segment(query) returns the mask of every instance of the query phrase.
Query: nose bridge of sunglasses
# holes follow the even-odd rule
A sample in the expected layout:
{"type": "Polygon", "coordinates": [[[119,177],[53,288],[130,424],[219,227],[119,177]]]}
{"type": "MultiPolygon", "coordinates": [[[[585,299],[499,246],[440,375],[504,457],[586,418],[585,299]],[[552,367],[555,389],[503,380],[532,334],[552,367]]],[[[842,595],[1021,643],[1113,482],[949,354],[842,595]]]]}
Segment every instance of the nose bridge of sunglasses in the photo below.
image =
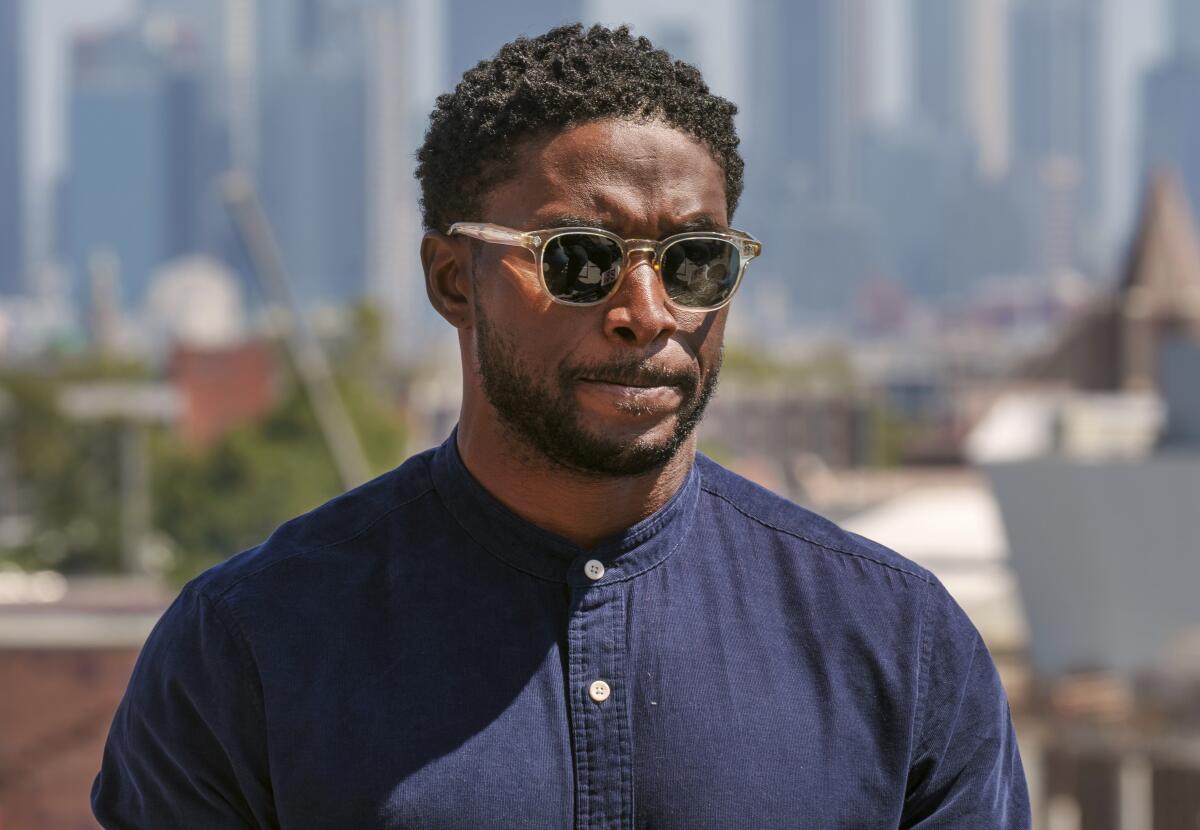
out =
{"type": "Polygon", "coordinates": [[[626,263],[626,269],[632,269],[641,259],[637,254],[645,254],[645,260],[657,271],[660,267],[659,258],[657,254],[657,241],[648,239],[629,239],[625,241],[626,263]]]}

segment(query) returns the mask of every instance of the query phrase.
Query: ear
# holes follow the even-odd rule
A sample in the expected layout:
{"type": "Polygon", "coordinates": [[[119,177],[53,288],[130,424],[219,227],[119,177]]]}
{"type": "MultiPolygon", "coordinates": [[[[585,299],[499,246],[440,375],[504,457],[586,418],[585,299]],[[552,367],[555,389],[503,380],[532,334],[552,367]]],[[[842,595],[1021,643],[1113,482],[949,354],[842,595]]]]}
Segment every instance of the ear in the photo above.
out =
{"type": "Polygon", "coordinates": [[[436,231],[428,231],[423,238],[420,249],[428,297],[435,310],[453,326],[458,329],[469,328],[473,323],[472,288],[466,254],[466,246],[458,245],[451,237],[436,231]]]}

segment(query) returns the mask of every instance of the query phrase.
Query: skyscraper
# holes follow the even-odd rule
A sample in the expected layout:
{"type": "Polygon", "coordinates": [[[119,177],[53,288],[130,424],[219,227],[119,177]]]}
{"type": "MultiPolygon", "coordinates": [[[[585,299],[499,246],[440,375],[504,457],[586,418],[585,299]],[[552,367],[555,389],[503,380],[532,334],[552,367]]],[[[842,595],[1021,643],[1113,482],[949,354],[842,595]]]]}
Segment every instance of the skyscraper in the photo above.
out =
{"type": "Polygon", "coordinates": [[[193,43],[198,66],[205,76],[204,93],[211,116],[223,118],[228,90],[228,66],[226,40],[227,16],[227,0],[141,0],[143,17],[149,20],[171,21],[184,29],[193,43]]]}
{"type": "Polygon", "coordinates": [[[863,41],[869,28],[867,0],[765,0],[747,6],[750,21],[751,89],[749,107],[755,114],[754,123],[746,125],[747,153],[755,158],[754,169],[791,192],[795,198],[844,205],[853,201],[857,194],[860,160],[856,151],[865,120],[870,49],[863,41]]]}
{"type": "Polygon", "coordinates": [[[1034,160],[1059,154],[1072,156],[1091,169],[1095,166],[1099,100],[1099,22],[1091,3],[1080,0],[1026,0],[1013,11],[1013,86],[1015,125],[1015,151],[1022,160],[1034,160]]]}
{"type": "Polygon", "coordinates": [[[427,325],[431,311],[425,297],[424,276],[418,253],[421,234],[413,151],[426,118],[415,116],[413,81],[415,53],[411,10],[403,0],[369,9],[367,126],[368,190],[368,259],[367,294],[378,304],[384,315],[387,335],[386,346],[390,354],[401,359],[412,359],[428,348],[427,325]]]}
{"type": "Polygon", "coordinates": [[[1009,86],[1009,0],[974,0],[971,26],[972,62],[971,84],[968,93],[978,155],[977,159],[979,172],[986,180],[995,181],[1005,176],[1009,171],[1011,120],[1009,86]]]}
{"type": "Polygon", "coordinates": [[[205,248],[210,215],[218,208],[209,174],[213,163],[210,128],[204,116],[203,81],[192,62],[187,39],[179,29],[150,25],[124,28],[83,37],[74,44],[69,111],[67,212],[70,237],[68,245],[77,300],[84,301],[87,265],[98,252],[115,256],[126,303],[141,303],[153,271],[170,257],[205,248]]]}
{"type": "Polygon", "coordinates": [[[871,219],[862,208],[863,139],[866,127],[873,25],[871,0],[759,0],[745,5],[749,92],[742,104],[751,117],[741,123],[742,151],[747,163],[747,197],[736,221],[754,230],[766,243],[758,285],[771,293],[765,301],[778,308],[793,300],[792,312],[819,316],[846,308],[858,282],[877,270],[878,241],[871,219]],[[785,245],[772,245],[772,240],[797,244],[806,252],[801,264],[782,255],[785,245]]]}
{"type": "Polygon", "coordinates": [[[366,82],[362,71],[298,68],[268,84],[264,93],[262,130],[263,148],[260,170],[263,205],[274,230],[297,297],[304,306],[319,302],[342,303],[359,299],[364,295],[367,268],[366,113],[366,82]]]}
{"type": "Polygon", "coordinates": [[[499,3],[492,0],[447,0],[449,48],[449,86],[453,87],[464,72],[482,60],[492,57],[500,47],[519,35],[536,36],[557,25],[582,21],[584,0],[519,0],[515,2],[499,3]]]}
{"type": "Polygon", "coordinates": [[[258,7],[261,112],[259,177],[264,210],[272,225],[292,282],[293,291],[302,305],[353,302],[367,293],[367,277],[372,261],[371,194],[368,189],[368,168],[376,161],[368,135],[371,71],[369,3],[358,0],[336,3],[329,0],[260,0],[258,7]]]}
{"type": "Polygon", "coordinates": [[[1013,164],[1030,201],[1029,210],[1043,235],[1041,267],[1050,270],[1078,265],[1091,251],[1077,249],[1079,240],[1095,240],[1104,214],[1101,159],[1102,141],[1100,23],[1098,6],[1088,0],[1025,0],[1012,12],[1011,92],[1013,127],[1013,164]]]}
{"type": "Polygon", "coordinates": [[[1142,100],[1142,172],[1144,181],[1148,181],[1155,172],[1165,168],[1173,169],[1180,176],[1191,204],[1200,206],[1200,110],[1196,105],[1197,90],[1200,86],[1200,53],[1175,55],[1149,72],[1145,78],[1142,100]]]}
{"type": "Polygon", "coordinates": [[[1144,181],[1149,181],[1154,174],[1165,167],[1178,172],[1192,206],[1200,205],[1200,129],[1200,111],[1196,106],[1196,91],[1200,86],[1200,5],[1188,0],[1176,0],[1172,5],[1171,29],[1175,35],[1172,53],[1145,76],[1142,97],[1141,174],[1144,181]]]}
{"type": "Polygon", "coordinates": [[[22,131],[25,121],[22,115],[22,81],[21,62],[22,0],[7,0],[0,4],[0,295],[23,293],[25,289],[24,270],[24,241],[22,161],[22,131]]]}
{"type": "Polygon", "coordinates": [[[1174,41],[1173,46],[1176,54],[1188,54],[1200,56],[1200,4],[1192,0],[1171,0],[1170,11],[1170,28],[1174,41]]]}
{"type": "Polygon", "coordinates": [[[914,86],[913,90],[914,108],[922,121],[944,132],[963,135],[969,132],[967,102],[970,79],[967,58],[970,3],[965,0],[915,0],[911,19],[913,23],[914,86]]]}
{"type": "Polygon", "coordinates": [[[914,73],[913,82],[913,111],[919,120],[947,138],[970,141],[977,158],[977,169],[988,179],[997,179],[1007,170],[1008,152],[1006,0],[913,0],[912,31],[914,73]]]}

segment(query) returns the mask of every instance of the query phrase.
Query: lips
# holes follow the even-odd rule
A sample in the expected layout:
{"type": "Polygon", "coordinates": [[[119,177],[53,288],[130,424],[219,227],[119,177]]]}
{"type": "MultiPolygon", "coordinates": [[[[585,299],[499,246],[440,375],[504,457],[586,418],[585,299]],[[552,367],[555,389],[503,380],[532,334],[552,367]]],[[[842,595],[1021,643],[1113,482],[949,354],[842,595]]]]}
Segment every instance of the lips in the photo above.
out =
{"type": "Polygon", "coordinates": [[[638,418],[664,415],[676,410],[686,398],[679,386],[641,378],[623,378],[618,382],[588,378],[582,378],[578,386],[584,405],[602,411],[616,411],[638,418]]]}
{"type": "Polygon", "coordinates": [[[585,377],[580,379],[581,382],[633,388],[653,388],[677,386],[678,384],[669,379],[627,378],[609,378],[585,377]]]}

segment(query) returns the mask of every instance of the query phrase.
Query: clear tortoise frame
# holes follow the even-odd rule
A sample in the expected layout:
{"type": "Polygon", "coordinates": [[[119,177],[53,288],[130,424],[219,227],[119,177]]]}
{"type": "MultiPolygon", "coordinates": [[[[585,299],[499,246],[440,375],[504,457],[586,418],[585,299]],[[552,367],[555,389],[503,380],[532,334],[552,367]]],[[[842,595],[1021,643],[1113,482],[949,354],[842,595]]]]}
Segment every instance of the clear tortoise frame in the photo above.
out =
{"type": "Polygon", "coordinates": [[[558,303],[573,306],[590,306],[602,303],[618,289],[635,251],[651,253],[651,264],[660,275],[670,305],[688,311],[715,311],[729,302],[739,285],[749,261],[761,254],[761,243],[745,232],[733,230],[710,230],[680,233],[660,240],[626,239],[606,230],[587,227],[568,227],[523,231],[487,223],[462,222],[453,224],[448,232],[491,243],[525,248],[535,255],[536,269],[545,290],[558,303]]]}

